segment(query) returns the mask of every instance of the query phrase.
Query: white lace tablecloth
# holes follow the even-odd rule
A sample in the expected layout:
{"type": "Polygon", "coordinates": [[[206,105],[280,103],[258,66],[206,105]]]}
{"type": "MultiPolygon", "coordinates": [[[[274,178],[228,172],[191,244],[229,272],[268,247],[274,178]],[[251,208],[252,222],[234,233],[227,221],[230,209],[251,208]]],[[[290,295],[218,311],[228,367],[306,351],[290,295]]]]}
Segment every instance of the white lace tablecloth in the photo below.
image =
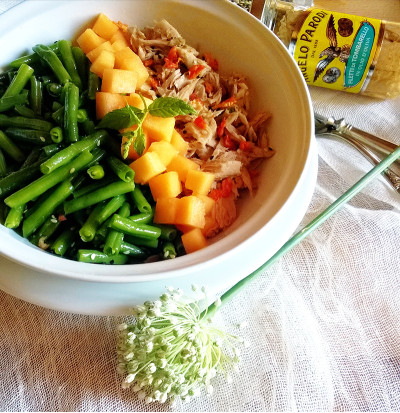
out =
{"type": "MultiPolygon", "coordinates": [[[[228,331],[243,320],[248,322],[241,332],[252,344],[243,351],[240,373],[236,373],[230,385],[221,379],[216,380],[214,396],[195,399],[188,405],[178,405],[173,409],[182,411],[400,411],[400,196],[380,177],[225,307],[216,317],[215,323],[228,331]]],[[[116,372],[116,328],[119,318],[71,315],[41,308],[0,292],[0,411],[171,411],[168,405],[146,405],[130,391],[121,389],[121,378],[116,372]]],[[[400,145],[400,100],[380,101],[338,92],[315,89],[311,91],[316,111],[322,114],[343,117],[356,126],[400,145]]],[[[319,161],[318,181],[312,201],[302,224],[307,223],[371,168],[370,163],[352,147],[340,141],[318,137],[319,161]]],[[[18,2],[14,0],[0,0],[0,13],[18,2]]]]}

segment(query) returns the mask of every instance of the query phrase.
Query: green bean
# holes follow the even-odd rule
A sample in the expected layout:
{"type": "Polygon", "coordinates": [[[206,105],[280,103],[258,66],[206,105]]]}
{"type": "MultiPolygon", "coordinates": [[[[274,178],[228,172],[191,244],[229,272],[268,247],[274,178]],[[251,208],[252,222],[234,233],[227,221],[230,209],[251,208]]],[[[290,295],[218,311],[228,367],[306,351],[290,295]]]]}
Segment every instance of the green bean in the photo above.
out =
{"type": "Polygon", "coordinates": [[[14,127],[30,129],[44,131],[50,131],[53,126],[50,122],[40,119],[33,119],[28,117],[20,116],[8,116],[4,114],[0,114],[0,127],[14,127]]]}
{"type": "Polygon", "coordinates": [[[59,102],[55,100],[52,102],[52,106],[51,106],[53,111],[56,111],[62,107],[64,106],[59,102]]]}
{"type": "Polygon", "coordinates": [[[105,174],[104,172],[104,168],[100,165],[99,164],[91,166],[87,170],[87,172],[91,179],[98,180],[103,178],[105,174]]]}
{"type": "Polygon", "coordinates": [[[63,89],[63,87],[61,84],[52,82],[46,84],[46,89],[50,96],[58,98],[61,94],[63,89]]]}
{"type": "Polygon", "coordinates": [[[6,162],[2,149],[0,149],[0,178],[6,175],[7,173],[7,166],[6,162]]]}
{"type": "Polygon", "coordinates": [[[11,173],[5,177],[0,180],[0,198],[2,199],[30,181],[31,181],[40,175],[40,167],[41,161],[38,161],[33,164],[27,167],[11,173]]]}
{"type": "Polygon", "coordinates": [[[88,164],[88,168],[98,164],[102,159],[106,157],[107,153],[105,150],[98,147],[95,147],[91,152],[93,156],[93,160],[88,164]]]}
{"type": "Polygon", "coordinates": [[[176,258],[177,254],[175,248],[175,246],[170,242],[168,241],[164,243],[163,248],[163,255],[164,259],[171,259],[176,258]]]}
{"type": "Polygon", "coordinates": [[[161,230],[160,239],[166,240],[167,241],[171,241],[175,239],[178,233],[178,232],[175,226],[171,225],[161,224],[153,224],[154,226],[159,228],[161,230]]]}
{"type": "Polygon", "coordinates": [[[43,45],[38,44],[32,48],[39,56],[42,60],[46,62],[53,72],[61,84],[65,85],[64,84],[71,80],[71,77],[56,54],[50,47],[43,45]]]}
{"type": "Polygon", "coordinates": [[[42,82],[33,75],[30,79],[30,102],[33,112],[36,116],[40,116],[42,115],[43,105],[43,82],[42,82]]]}
{"type": "Polygon", "coordinates": [[[14,208],[11,208],[7,216],[4,224],[7,228],[11,228],[13,229],[18,228],[22,221],[24,211],[25,211],[26,206],[27,205],[23,204],[19,206],[14,208]]]}
{"type": "Polygon", "coordinates": [[[13,97],[19,94],[25,86],[28,81],[32,75],[34,71],[31,67],[23,63],[19,68],[13,79],[3,95],[2,98],[13,97]]]}
{"type": "Polygon", "coordinates": [[[149,239],[159,238],[161,234],[161,229],[157,227],[145,224],[138,224],[132,221],[128,218],[124,218],[118,215],[119,214],[114,214],[110,221],[109,226],[114,229],[118,230],[126,234],[133,235],[137,237],[144,238],[151,238],[149,239]]]}
{"type": "MultiPolygon", "coordinates": [[[[114,255],[119,254],[124,235],[122,232],[113,229],[109,229],[106,237],[104,246],[103,251],[107,254],[114,255]]],[[[130,207],[129,203],[125,202],[118,211],[118,215],[125,218],[129,216],[130,212],[130,207]]]]}
{"type": "Polygon", "coordinates": [[[4,201],[8,206],[13,207],[26,203],[34,199],[59,183],[69,178],[75,174],[89,163],[92,158],[91,152],[85,151],[83,153],[67,164],[62,166],[56,170],[46,175],[44,175],[32,182],[28,185],[9,196],[4,201]]]}
{"type": "Polygon", "coordinates": [[[59,125],[62,126],[64,125],[64,113],[65,111],[64,106],[62,106],[57,109],[51,114],[52,119],[59,125]]]}
{"type": "Polygon", "coordinates": [[[77,119],[78,123],[83,123],[87,120],[89,119],[88,114],[86,109],[78,109],[77,114],[77,119]]]}
{"type": "Polygon", "coordinates": [[[9,211],[9,209],[4,203],[0,202],[0,224],[4,225],[5,223],[6,218],[9,211]]]}
{"type": "Polygon", "coordinates": [[[97,75],[90,71],[89,70],[88,85],[88,98],[91,100],[95,100],[96,96],[96,91],[97,93],[100,89],[101,80],[100,79],[97,75]]]}
{"type": "Polygon", "coordinates": [[[82,89],[86,89],[87,80],[88,72],[88,60],[85,54],[81,48],[74,45],[71,49],[76,65],[82,84],[82,89]]]}
{"type": "MultiPolygon", "coordinates": [[[[44,249],[46,241],[54,234],[60,225],[60,221],[52,214],[49,218],[47,218],[36,233],[30,238],[30,242],[44,249]]],[[[49,246],[47,242],[47,247],[49,246]]]]}
{"type": "Polygon", "coordinates": [[[128,256],[123,254],[115,255],[108,255],[100,251],[95,250],[91,250],[79,249],[77,255],[77,260],[80,262],[90,263],[103,264],[113,264],[118,265],[125,264],[128,260],[128,256]]]}
{"type": "Polygon", "coordinates": [[[79,88],[73,83],[69,83],[65,86],[66,88],[65,100],[64,115],[64,128],[66,132],[66,137],[67,141],[72,142],[77,142],[79,139],[79,132],[78,127],[77,114],[79,103],[79,88]]]}
{"type": "Polygon", "coordinates": [[[19,148],[4,132],[0,130],[0,148],[5,152],[13,159],[18,162],[22,162],[25,158],[24,154],[19,148]]]}
{"type": "Polygon", "coordinates": [[[145,212],[141,213],[140,213],[130,216],[129,218],[131,221],[142,224],[147,224],[152,222],[154,216],[153,212],[149,213],[145,212]]]}
{"type": "Polygon", "coordinates": [[[37,161],[38,161],[40,154],[40,150],[37,148],[35,148],[26,156],[24,161],[22,165],[21,164],[21,168],[25,168],[30,165],[37,161]]]}
{"type": "Polygon", "coordinates": [[[100,181],[95,182],[91,181],[89,184],[78,189],[73,194],[74,198],[78,198],[96,190],[104,187],[115,181],[111,179],[106,177],[100,181]]]}
{"type": "Polygon", "coordinates": [[[73,243],[75,235],[74,231],[70,228],[68,228],[63,231],[55,240],[51,245],[51,249],[55,254],[60,256],[64,256],[73,243]]]}
{"type": "Polygon", "coordinates": [[[25,105],[15,105],[14,108],[15,111],[20,115],[26,118],[33,120],[35,119],[35,114],[32,109],[28,107],[25,105]]]}
{"type": "Polygon", "coordinates": [[[95,133],[78,142],[72,144],[61,150],[45,161],[41,166],[41,170],[43,174],[48,174],[71,161],[75,157],[82,152],[86,150],[90,151],[98,146],[107,136],[107,132],[104,130],[100,130],[95,133]]]}
{"type": "Polygon", "coordinates": [[[66,40],[60,40],[56,43],[58,43],[58,48],[60,56],[61,56],[61,60],[70,76],[73,83],[80,89],[82,89],[82,83],[72,51],[71,42],[66,40]]]}
{"type": "Polygon", "coordinates": [[[186,251],[184,245],[183,245],[181,237],[179,236],[174,240],[174,244],[176,252],[177,252],[177,256],[181,256],[186,254],[186,251]]]}
{"type": "Polygon", "coordinates": [[[107,159],[107,162],[110,167],[115,174],[122,180],[126,182],[128,182],[133,181],[135,174],[133,170],[127,165],[119,159],[113,156],[109,156],[107,159]]]}
{"type": "Polygon", "coordinates": [[[34,145],[42,146],[47,145],[52,143],[49,131],[29,129],[16,127],[9,127],[5,129],[6,134],[13,138],[13,139],[18,141],[22,143],[26,143],[34,145]]]}
{"type": "Polygon", "coordinates": [[[23,90],[20,94],[13,96],[0,98],[0,112],[3,112],[13,108],[16,105],[23,104],[27,103],[28,97],[28,92],[27,90],[23,90]]]}
{"type": "MultiPolygon", "coordinates": [[[[33,64],[39,62],[40,60],[39,56],[35,53],[33,53],[28,55],[22,56],[12,61],[9,65],[10,67],[14,68],[18,68],[23,64],[33,64]]],[[[57,42],[53,44],[48,47],[56,52],[58,48],[57,42]]]]}
{"type": "Polygon", "coordinates": [[[153,249],[157,248],[159,244],[159,242],[158,238],[150,239],[142,238],[138,237],[127,234],[124,237],[124,241],[129,242],[129,243],[137,246],[141,246],[153,249]]]}
{"type": "Polygon", "coordinates": [[[125,182],[121,181],[119,182],[115,182],[108,185],[78,198],[73,199],[64,203],[64,207],[65,215],[81,209],[89,207],[97,203],[110,198],[127,193],[133,190],[135,185],[133,182],[125,182]]]}
{"type": "Polygon", "coordinates": [[[58,127],[53,127],[50,131],[50,136],[51,140],[55,143],[59,143],[63,141],[63,131],[61,127],[57,126],[58,127]]]}
{"type": "Polygon", "coordinates": [[[143,194],[143,193],[139,186],[136,186],[134,190],[131,195],[134,202],[140,212],[146,212],[150,213],[152,211],[152,207],[143,194]]]}
{"type": "Polygon", "coordinates": [[[146,251],[139,247],[131,244],[123,240],[121,243],[120,249],[120,253],[126,255],[137,258],[145,258],[147,255],[146,251]]]}
{"type": "Polygon", "coordinates": [[[61,146],[58,144],[54,143],[49,145],[48,145],[41,148],[46,156],[53,156],[53,155],[61,150],[61,146]]]}
{"type": "Polygon", "coordinates": [[[24,221],[22,227],[22,232],[25,239],[35,232],[54,211],[57,207],[63,203],[67,197],[71,194],[73,190],[73,186],[70,180],[66,180],[58,185],[47,197],[35,211],[28,217],[24,221]]]}
{"type": "Polygon", "coordinates": [[[99,226],[104,222],[122,206],[125,201],[125,195],[120,195],[113,198],[107,202],[103,201],[97,204],[95,208],[92,211],[80,230],[79,233],[83,241],[87,242],[92,241],[99,226]]]}
{"type": "Polygon", "coordinates": [[[86,119],[82,124],[85,134],[90,134],[94,133],[95,129],[95,123],[90,119],[86,119]]]}

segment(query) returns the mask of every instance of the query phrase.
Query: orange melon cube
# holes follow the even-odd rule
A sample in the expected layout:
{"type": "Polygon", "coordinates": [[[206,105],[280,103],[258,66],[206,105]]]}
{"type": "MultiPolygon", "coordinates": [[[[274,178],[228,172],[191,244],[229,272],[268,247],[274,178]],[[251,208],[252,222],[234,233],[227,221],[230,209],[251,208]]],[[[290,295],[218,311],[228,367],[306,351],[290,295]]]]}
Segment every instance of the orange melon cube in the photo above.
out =
{"type": "Polygon", "coordinates": [[[137,88],[140,88],[144,82],[148,79],[149,75],[147,69],[142,62],[139,56],[128,46],[115,52],[115,67],[119,69],[130,70],[137,74],[137,88]]]}
{"type": "Polygon", "coordinates": [[[178,172],[172,171],[170,172],[166,172],[151,178],[148,182],[153,198],[156,202],[159,198],[174,198],[178,196],[182,191],[182,186],[177,173],[178,172]]]}
{"type": "Polygon", "coordinates": [[[171,160],[167,167],[168,172],[173,170],[177,172],[181,181],[184,182],[186,181],[187,174],[189,170],[199,170],[200,168],[198,164],[192,160],[189,159],[183,156],[178,154],[171,160]]]}
{"type": "MultiPolygon", "coordinates": [[[[146,135],[144,135],[144,149],[141,155],[139,155],[136,151],[134,147],[134,143],[132,141],[131,147],[130,145],[129,150],[127,158],[129,160],[135,160],[139,158],[139,156],[143,155],[148,150],[150,143],[150,141],[146,135]]],[[[124,148],[124,144],[127,140],[128,139],[124,136],[122,137],[121,148],[121,156],[123,156],[124,148]]],[[[125,131],[130,130],[128,129],[134,130],[138,127],[135,125],[131,127],[120,131],[122,133],[125,131]]]]}
{"type": "Polygon", "coordinates": [[[205,209],[203,201],[195,196],[192,195],[188,196],[184,196],[178,200],[175,220],[175,224],[180,225],[184,225],[199,228],[203,228],[205,224],[205,209]]]}
{"type": "Polygon", "coordinates": [[[110,93],[106,92],[96,92],[96,115],[97,119],[101,119],[108,113],[116,109],[119,109],[127,105],[126,104],[125,97],[119,94],[110,93]]]}
{"type": "Polygon", "coordinates": [[[79,46],[83,51],[86,54],[100,45],[106,41],[107,40],[99,36],[90,28],[88,28],[77,38],[77,42],[79,46]]]}
{"type": "Polygon", "coordinates": [[[156,203],[154,216],[153,219],[154,223],[163,224],[174,224],[175,220],[177,207],[179,200],[178,198],[159,198],[156,203]]]}
{"type": "Polygon", "coordinates": [[[146,152],[141,156],[129,165],[135,172],[135,183],[145,184],[152,178],[160,174],[165,171],[166,167],[161,161],[158,156],[155,152],[146,152]]]}
{"type": "Polygon", "coordinates": [[[193,193],[198,194],[207,195],[210,190],[215,178],[214,174],[208,172],[204,172],[199,170],[192,169],[188,171],[187,176],[185,182],[185,187],[193,191],[193,193]]]}
{"type": "Polygon", "coordinates": [[[183,234],[181,238],[182,240],[183,245],[185,249],[186,253],[191,253],[199,250],[207,246],[207,241],[202,232],[199,228],[195,228],[190,231],[183,234]]]}
{"type": "Polygon", "coordinates": [[[154,141],[160,141],[164,140],[165,141],[170,142],[174,130],[175,122],[175,118],[173,117],[164,118],[160,117],[156,117],[149,114],[148,113],[143,122],[142,126],[144,131],[148,134],[150,139],[154,141]]]}
{"type": "Polygon", "coordinates": [[[153,151],[157,153],[159,157],[165,166],[168,166],[172,159],[177,155],[177,151],[176,150],[171,144],[166,141],[156,141],[151,143],[148,149],[151,153],[153,151]]]}
{"type": "Polygon", "coordinates": [[[185,141],[183,137],[174,129],[173,133],[172,134],[170,143],[174,146],[180,155],[186,155],[189,145],[189,143],[185,141]]]}
{"type": "Polygon", "coordinates": [[[212,198],[206,195],[198,194],[195,195],[204,202],[205,212],[206,216],[210,214],[215,205],[215,200],[212,198]]]}
{"type": "MultiPolygon", "coordinates": [[[[127,102],[130,105],[138,108],[142,110],[144,109],[144,104],[142,99],[139,94],[135,93],[131,93],[130,95],[126,96],[127,102]]],[[[145,101],[147,106],[149,106],[153,101],[150,99],[146,97],[143,97],[144,101],[145,101]]]]}
{"type": "Polygon", "coordinates": [[[113,93],[130,93],[134,92],[136,88],[137,78],[135,73],[126,70],[116,69],[111,68],[109,69],[105,69],[103,73],[103,78],[102,82],[101,91],[113,93]]]}
{"type": "Polygon", "coordinates": [[[125,47],[129,46],[129,42],[124,34],[121,30],[117,30],[119,31],[116,31],[110,39],[109,39],[115,50],[117,50],[117,48],[118,47],[114,46],[117,42],[118,44],[119,50],[125,47]]]}
{"type": "MultiPolygon", "coordinates": [[[[114,54],[111,52],[106,50],[102,50],[98,56],[93,62],[90,67],[90,70],[101,78],[102,78],[105,70],[112,70],[114,65],[114,59],[115,61],[114,54]]],[[[105,90],[103,91],[107,91],[109,90],[105,90]]]]}
{"type": "Polygon", "coordinates": [[[93,63],[103,50],[106,50],[112,53],[114,53],[114,50],[110,42],[108,41],[104,41],[106,42],[102,43],[94,49],[87,53],[87,58],[93,63]]]}
{"type": "Polygon", "coordinates": [[[100,13],[93,25],[92,28],[95,33],[101,37],[102,37],[107,40],[109,40],[119,29],[117,25],[112,21],[104,14],[100,13]]]}

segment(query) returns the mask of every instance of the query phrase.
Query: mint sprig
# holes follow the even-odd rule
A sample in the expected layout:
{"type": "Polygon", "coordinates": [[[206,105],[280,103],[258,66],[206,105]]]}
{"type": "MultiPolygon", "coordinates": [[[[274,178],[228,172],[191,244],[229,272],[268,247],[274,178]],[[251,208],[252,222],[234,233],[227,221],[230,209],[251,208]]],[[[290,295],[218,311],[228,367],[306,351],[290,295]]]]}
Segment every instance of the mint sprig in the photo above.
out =
{"type": "Polygon", "coordinates": [[[155,99],[148,107],[142,95],[141,97],[144,104],[144,109],[140,109],[136,107],[128,105],[122,108],[110,112],[104,116],[96,128],[107,128],[119,130],[123,129],[127,129],[133,126],[137,125],[137,129],[128,131],[121,133],[126,139],[123,145],[123,158],[126,159],[128,155],[130,146],[133,144],[135,150],[140,157],[145,149],[145,135],[142,126],[144,119],[148,113],[153,116],[166,118],[181,115],[195,115],[196,111],[192,106],[179,98],[169,97],[162,97],[155,99]]]}

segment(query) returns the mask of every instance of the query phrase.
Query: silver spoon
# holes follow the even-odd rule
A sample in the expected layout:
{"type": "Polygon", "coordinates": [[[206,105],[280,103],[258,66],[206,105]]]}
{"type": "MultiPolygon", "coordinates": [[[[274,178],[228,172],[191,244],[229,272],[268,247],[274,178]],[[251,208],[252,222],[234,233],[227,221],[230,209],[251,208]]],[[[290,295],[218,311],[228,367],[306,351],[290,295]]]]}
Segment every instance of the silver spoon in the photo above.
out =
{"type": "MultiPolygon", "coordinates": [[[[382,160],[382,155],[385,156],[397,148],[397,145],[393,143],[380,138],[354,127],[346,122],[342,119],[337,120],[332,117],[327,118],[314,112],[315,122],[315,134],[327,136],[332,135],[341,138],[349,143],[357,149],[374,165],[378,164],[382,160]]],[[[383,173],[384,176],[393,188],[400,193],[400,177],[393,169],[387,168],[383,173]]]]}

